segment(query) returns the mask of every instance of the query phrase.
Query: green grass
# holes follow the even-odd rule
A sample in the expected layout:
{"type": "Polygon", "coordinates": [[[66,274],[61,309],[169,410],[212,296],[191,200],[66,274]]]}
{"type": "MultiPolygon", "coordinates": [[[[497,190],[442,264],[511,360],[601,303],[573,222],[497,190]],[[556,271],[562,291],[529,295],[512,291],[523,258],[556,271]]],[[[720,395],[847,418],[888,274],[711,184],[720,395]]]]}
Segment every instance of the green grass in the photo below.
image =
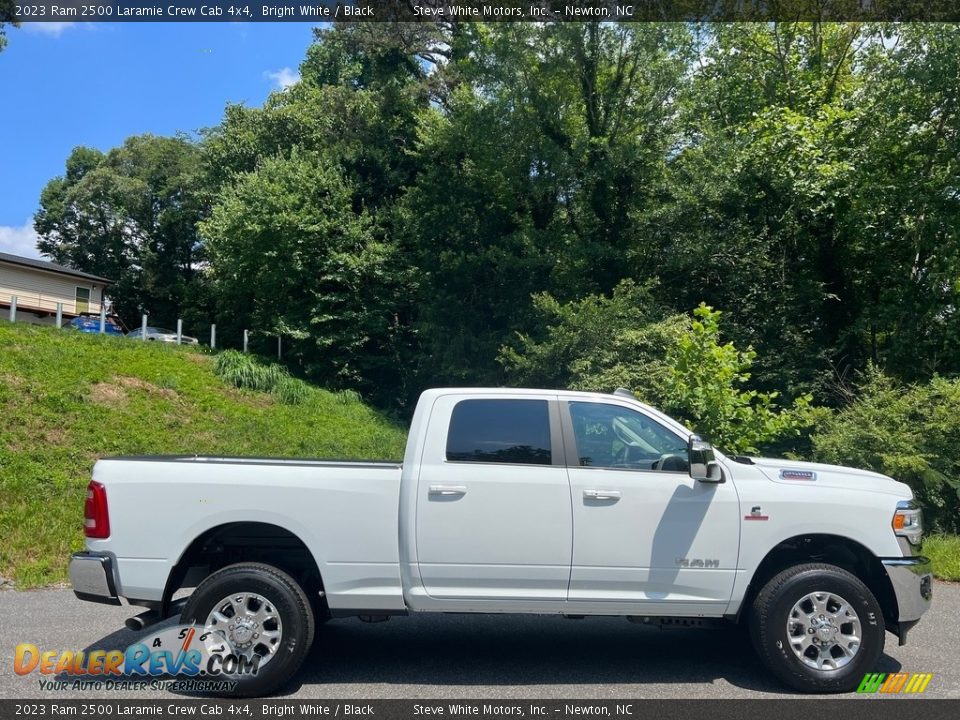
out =
{"type": "Polygon", "coordinates": [[[950,535],[934,535],[924,538],[922,553],[933,561],[934,574],[938,579],[953,581],[960,581],[960,536],[950,535]]]}
{"type": "MultiPolygon", "coordinates": [[[[260,390],[252,390],[234,377],[220,378],[214,366],[219,357],[191,348],[58,331],[52,328],[0,322],[0,575],[13,579],[17,587],[32,587],[63,581],[70,552],[82,548],[82,503],[92,466],[98,457],[127,454],[191,454],[396,459],[402,457],[405,430],[368,407],[353,393],[331,393],[309,385],[275,369],[264,370],[274,381],[260,390]]],[[[250,359],[231,359],[235,367],[250,359]]]]}

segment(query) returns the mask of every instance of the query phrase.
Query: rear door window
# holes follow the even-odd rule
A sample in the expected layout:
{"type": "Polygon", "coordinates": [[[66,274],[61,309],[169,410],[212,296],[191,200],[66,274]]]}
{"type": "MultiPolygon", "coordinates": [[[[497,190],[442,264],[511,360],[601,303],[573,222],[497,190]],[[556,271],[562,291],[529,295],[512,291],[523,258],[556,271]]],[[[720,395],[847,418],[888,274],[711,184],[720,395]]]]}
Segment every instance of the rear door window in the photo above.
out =
{"type": "Polygon", "coordinates": [[[447,439],[446,455],[447,461],[468,462],[551,465],[552,461],[548,401],[542,400],[485,399],[462,400],[454,406],[447,439]]]}

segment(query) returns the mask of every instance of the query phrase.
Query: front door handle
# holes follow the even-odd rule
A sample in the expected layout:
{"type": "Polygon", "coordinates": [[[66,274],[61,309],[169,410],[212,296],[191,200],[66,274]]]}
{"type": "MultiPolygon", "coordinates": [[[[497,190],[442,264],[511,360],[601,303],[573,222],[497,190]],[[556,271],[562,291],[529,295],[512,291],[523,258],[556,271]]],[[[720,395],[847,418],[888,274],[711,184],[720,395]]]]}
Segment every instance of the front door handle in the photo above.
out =
{"type": "Polygon", "coordinates": [[[621,498],[621,492],[616,490],[584,490],[583,495],[584,499],[593,500],[607,500],[616,501],[621,498]]]}
{"type": "Polygon", "coordinates": [[[466,494],[467,490],[466,486],[444,485],[429,485],[429,494],[434,495],[451,497],[452,496],[462,496],[466,494]]]}

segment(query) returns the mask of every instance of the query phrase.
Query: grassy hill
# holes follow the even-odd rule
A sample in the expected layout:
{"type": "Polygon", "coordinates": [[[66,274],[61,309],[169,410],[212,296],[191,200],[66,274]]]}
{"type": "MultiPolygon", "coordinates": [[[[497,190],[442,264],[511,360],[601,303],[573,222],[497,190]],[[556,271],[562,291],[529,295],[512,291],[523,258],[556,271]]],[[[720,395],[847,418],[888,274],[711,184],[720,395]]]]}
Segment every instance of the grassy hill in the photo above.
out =
{"type": "Polygon", "coordinates": [[[236,361],[216,365],[214,355],[195,349],[84,334],[0,321],[0,575],[22,588],[63,581],[70,552],[82,548],[82,504],[92,465],[99,456],[127,454],[210,454],[392,459],[402,458],[405,430],[361,403],[353,393],[332,393],[281,377],[275,392],[239,389],[225,379],[246,387],[236,361]]]}

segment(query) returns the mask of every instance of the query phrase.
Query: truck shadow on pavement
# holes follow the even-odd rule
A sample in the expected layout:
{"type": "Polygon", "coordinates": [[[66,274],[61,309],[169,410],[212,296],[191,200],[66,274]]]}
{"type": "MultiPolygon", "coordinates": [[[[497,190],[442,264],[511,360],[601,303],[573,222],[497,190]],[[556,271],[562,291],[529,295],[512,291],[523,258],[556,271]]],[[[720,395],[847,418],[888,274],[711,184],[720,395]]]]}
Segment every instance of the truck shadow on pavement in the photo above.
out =
{"type": "MultiPolygon", "coordinates": [[[[588,618],[576,621],[552,616],[497,615],[432,615],[395,618],[386,623],[364,624],[357,620],[334,620],[319,628],[314,646],[298,676],[282,694],[294,694],[303,685],[321,686],[383,684],[416,688],[417,695],[429,694],[432,686],[442,693],[442,686],[571,686],[564,696],[595,697],[599,690],[585,686],[606,686],[602,694],[660,697],[655,684],[708,684],[721,679],[737,687],[761,693],[793,693],[770,676],[757,659],[746,631],[734,627],[714,629],[661,629],[635,625],[622,618],[588,618]],[[614,685],[633,686],[620,690],[609,687],[614,685]]],[[[898,661],[884,653],[875,671],[894,672],[902,667],[898,661]]]]}
{"type": "MultiPolygon", "coordinates": [[[[746,632],[738,628],[700,629],[661,629],[635,625],[621,618],[589,618],[573,621],[553,616],[503,615],[430,615],[393,618],[388,622],[370,624],[354,619],[337,619],[317,628],[315,643],[300,672],[276,697],[303,696],[416,697],[464,696],[449,690],[451,686],[473,687],[548,686],[535,697],[547,697],[558,692],[567,697],[669,697],[676,694],[655,686],[683,684],[706,685],[721,680],[739,688],[762,694],[794,694],[770,676],[755,655],[746,632]]],[[[123,648],[175,621],[171,620],[140,633],[121,629],[91,644],[86,650],[123,648]]],[[[902,666],[897,660],[884,653],[873,672],[897,672],[902,666]]],[[[692,691],[703,697],[703,688],[692,691]]]]}

